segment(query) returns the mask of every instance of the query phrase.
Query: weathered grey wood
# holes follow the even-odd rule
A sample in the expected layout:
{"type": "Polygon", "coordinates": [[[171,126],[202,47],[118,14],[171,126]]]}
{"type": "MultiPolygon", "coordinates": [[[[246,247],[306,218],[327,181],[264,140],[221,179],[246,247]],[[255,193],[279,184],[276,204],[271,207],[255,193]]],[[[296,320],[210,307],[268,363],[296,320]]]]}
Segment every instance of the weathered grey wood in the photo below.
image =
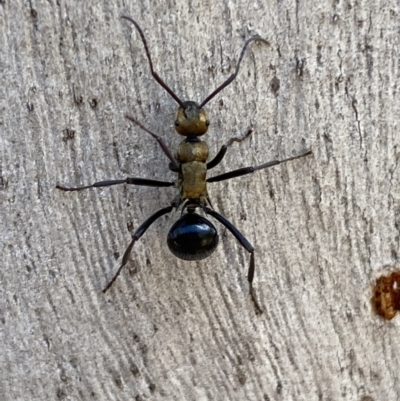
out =
{"type": "Polygon", "coordinates": [[[380,274],[398,268],[400,213],[399,143],[400,85],[399,5],[395,1],[201,2],[45,1],[0,1],[0,164],[0,284],[0,400],[400,400],[399,316],[388,323],[373,315],[370,304],[371,285],[380,274]],[[152,138],[123,118],[127,111],[161,135],[173,150],[181,140],[172,128],[175,101],[151,78],[142,43],[130,24],[118,17],[124,13],[137,19],[145,30],[157,71],[181,98],[201,101],[232,73],[244,39],[257,34],[269,40],[271,47],[253,43],[244,60],[238,79],[207,106],[212,124],[206,138],[214,154],[227,139],[255,125],[251,140],[231,146],[224,161],[213,173],[291,156],[311,147],[315,155],[235,180],[209,185],[214,207],[237,225],[256,248],[255,290],[265,313],[257,316],[247,292],[248,255],[222,226],[221,243],[214,256],[198,263],[179,261],[169,253],[164,239],[177,213],[154,224],[133,249],[131,260],[107,295],[100,291],[114,272],[130,239],[128,227],[135,229],[147,216],[168,205],[175,193],[171,188],[116,187],[72,193],[56,191],[55,184],[84,185],[100,180],[133,176],[170,181],[175,175],[167,170],[168,161],[152,138]]]}

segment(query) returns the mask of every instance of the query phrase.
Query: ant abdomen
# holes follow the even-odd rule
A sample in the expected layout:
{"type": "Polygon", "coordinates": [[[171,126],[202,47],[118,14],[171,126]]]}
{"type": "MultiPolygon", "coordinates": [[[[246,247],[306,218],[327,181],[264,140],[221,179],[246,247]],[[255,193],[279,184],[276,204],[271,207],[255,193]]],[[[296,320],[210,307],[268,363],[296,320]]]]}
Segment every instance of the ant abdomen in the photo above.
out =
{"type": "Polygon", "coordinates": [[[184,260],[200,260],[208,257],[214,251],[217,246],[219,241],[217,229],[215,227],[209,220],[195,213],[187,213],[177,220],[171,228],[168,234],[167,241],[168,246],[171,252],[177,257],[184,260]]]}

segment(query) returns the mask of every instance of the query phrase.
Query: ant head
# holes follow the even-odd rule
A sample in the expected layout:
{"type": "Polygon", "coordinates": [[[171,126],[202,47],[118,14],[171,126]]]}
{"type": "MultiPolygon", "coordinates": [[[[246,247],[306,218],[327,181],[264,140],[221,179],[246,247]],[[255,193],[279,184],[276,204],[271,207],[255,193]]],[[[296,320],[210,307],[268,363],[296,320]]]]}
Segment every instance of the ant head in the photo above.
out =
{"type": "Polygon", "coordinates": [[[143,32],[137,22],[130,17],[126,16],[120,16],[123,18],[131,22],[137,30],[142,40],[153,78],[165,89],[178,104],[180,106],[176,113],[175,122],[175,130],[181,135],[188,137],[195,137],[203,135],[207,132],[209,122],[207,118],[206,113],[203,107],[213,98],[233,81],[236,77],[247,46],[253,41],[258,40],[268,45],[270,44],[264,39],[257,37],[252,37],[245,42],[236,65],[235,72],[199,105],[197,103],[190,101],[183,102],[153,69],[153,64],[147,42],[143,32]]]}
{"type": "Polygon", "coordinates": [[[176,112],[175,117],[175,129],[178,134],[188,137],[197,137],[203,135],[207,132],[209,124],[205,110],[196,103],[192,101],[187,101],[182,103],[184,107],[179,107],[176,112]]]}

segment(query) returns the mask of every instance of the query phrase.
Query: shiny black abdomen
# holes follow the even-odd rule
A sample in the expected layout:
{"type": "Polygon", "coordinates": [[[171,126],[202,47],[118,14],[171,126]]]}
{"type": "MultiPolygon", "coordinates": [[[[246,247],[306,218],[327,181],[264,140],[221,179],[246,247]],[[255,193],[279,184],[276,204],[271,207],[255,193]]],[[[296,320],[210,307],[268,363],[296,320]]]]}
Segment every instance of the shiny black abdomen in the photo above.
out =
{"type": "Polygon", "coordinates": [[[205,218],[195,213],[186,213],[171,227],[167,239],[167,243],[170,250],[176,257],[185,260],[200,260],[209,256],[215,249],[218,244],[218,234],[214,225],[205,218]]]}

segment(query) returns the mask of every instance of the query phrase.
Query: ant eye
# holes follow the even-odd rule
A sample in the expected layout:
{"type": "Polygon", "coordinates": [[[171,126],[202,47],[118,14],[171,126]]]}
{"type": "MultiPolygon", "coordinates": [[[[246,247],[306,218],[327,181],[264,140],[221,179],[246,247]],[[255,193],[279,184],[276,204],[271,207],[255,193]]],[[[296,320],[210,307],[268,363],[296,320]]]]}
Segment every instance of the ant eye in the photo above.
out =
{"type": "Polygon", "coordinates": [[[206,126],[208,127],[210,124],[209,120],[206,120],[205,123],[206,126]]]}
{"type": "Polygon", "coordinates": [[[180,124],[178,120],[175,120],[174,124],[175,126],[179,126],[180,124]]]}

